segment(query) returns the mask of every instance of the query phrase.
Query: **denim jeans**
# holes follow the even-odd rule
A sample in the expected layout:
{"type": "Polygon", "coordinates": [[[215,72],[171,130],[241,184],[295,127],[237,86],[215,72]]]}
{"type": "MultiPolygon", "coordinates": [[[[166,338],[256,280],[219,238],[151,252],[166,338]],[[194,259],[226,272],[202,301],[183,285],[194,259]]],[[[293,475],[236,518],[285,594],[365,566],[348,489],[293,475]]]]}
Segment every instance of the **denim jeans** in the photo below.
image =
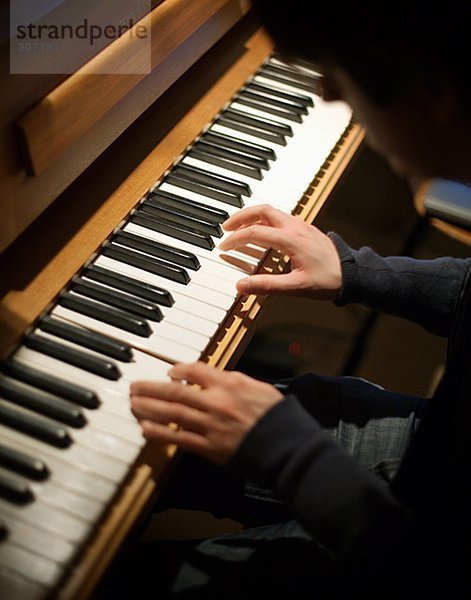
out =
{"type": "Polygon", "coordinates": [[[326,550],[316,543],[297,521],[292,520],[281,523],[252,528],[239,532],[207,539],[197,544],[185,558],[172,584],[168,598],[203,600],[221,599],[228,600],[277,600],[283,598],[292,598],[298,600],[317,598],[339,598],[341,594],[340,580],[337,576],[335,560],[326,550]]]}
{"type": "MultiPolygon", "coordinates": [[[[244,530],[200,541],[185,556],[171,587],[170,598],[212,599],[282,598],[293,595],[298,598],[337,598],[344,594],[334,586],[340,585],[335,559],[306,532],[284,504],[279,501],[271,491],[259,487],[256,483],[194,456],[183,456],[157,509],[162,510],[171,506],[212,512],[217,517],[229,517],[244,523],[244,530]]],[[[273,382],[286,393],[295,393],[303,405],[333,438],[388,485],[394,475],[410,439],[417,426],[425,404],[425,399],[389,392],[357,377],[325,377],[314,374],[307,374],[290,380],[273,382]]]]}

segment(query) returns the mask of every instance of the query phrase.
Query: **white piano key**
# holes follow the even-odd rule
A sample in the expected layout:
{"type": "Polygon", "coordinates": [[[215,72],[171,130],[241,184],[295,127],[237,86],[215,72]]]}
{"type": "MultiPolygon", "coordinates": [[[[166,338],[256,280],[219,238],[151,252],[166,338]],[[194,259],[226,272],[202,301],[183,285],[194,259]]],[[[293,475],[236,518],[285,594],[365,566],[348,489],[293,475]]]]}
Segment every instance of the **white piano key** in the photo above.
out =
{"type": "MultiPolygon", "coordinates": [[[[281,186],[270,185],[265,179],[251,183],[250,178],[246,177],[244,181],[243,176],[239,176],[230,170],[217,166],[212,166],[212,171],[216,174],[223,176],[230,177],[240,182],[247,182],[250,186],[252,196],[244,196],[244,200],[245,206],[252,206],[263,203],[268,203],[275,207],[278,207],[284,210],[288,208],[292,208],[300,198],[305,188],[299,189],[295,187],[281,186]]],[[[192,157],[187,157],[182,160],[182,164],[187,164],[201,169],[208,170],[211,164],[205,162],[200,159],[192,157]]]]}
{"type": "Polygon", "coordinates": [[[8,540],[6,540],[0,544],[0,565],[17,573],[23,577],[27,578],[40,585],[50,588],[57,586],[65,570],[57,563],[25,549],[8,540]]]}
{"type": "Polygon", "coordinates": [[[295,61],[294,65],[287,62],[278,56],[270,56],[267,62],[270,64],[285,66],[289,68],[294,68],[302,73],[305,72],[317,78],[317,77],[322,78],[322,75],[314,66],[304,62],[300,63],[295,61]]]}
{"type": "MultiPolygon", "coordinates": [[[[90,330],[95,331],[126,342],[143,351],[150,352],[157,357],[162,357],[172,362],[192,362],[198,359],[210,341],[210,338],[170,324],[166,324],[158,330],[156,325],[153,334],[149,337],[142,337],[114,326],[68,309],[58,305],[54,310],[53,314],[61,317],[72,323],[80,325],[90,330]],[[163,330],[167,334],[166,338],[159,332],[163,330]]],[[[153,330],[155,324],[149,323],[153,330]]]]}
{"type": "Polygon", "coordinates": [[[76,493],[104,502],[109,502],[116,492],[117,488],[117,481],[113,482],[87,467],[77,463],[70,463],[65,456],[61,456],[61,450],[47,452],[44,447],[46,444],[39,442],[23,434],[18,434],[12,429],[0,426],[0,432],[4,443],[19,451],[27,452],[44,462],[50,470],[49,479],[76,493]]]}
{"type": "Polygon", "coordinates": [[[202,302],[189,297],[174,293],[173,295],[175,302],[172,307],[161,307],[162,312],[165,314],[170,314],[173,308],[180,311],[190,314],[204,315],[205,320],[218,325],[223,322],[227,315],[226,311],[213,306],[206,305],[202,302]]]}
{"type": "MultiPolygon", "coordinates": [[[[68,431],[69,435],[74,442],[79,442],[84,446],[93,448],[101,453],[113,458],[117,458],[127,464],[133,463],[140,451],[141,445],[138,441],[132,442],[107,433],[96,428],[92,421],[81,428],[75,428],[69,427],[60,423],[63,428],[68,431]]],[[[46,423],[54,423],[59,424],[59,422],[39,414],[34,411],[15,405],[15,409],[26,416],[31,415],[46,423]]],[[[3,400],[0,395],[0,399],[3,403],[3,400]]]]}
{"type": "Polygon", "coordinates": [[[131,442],[115,435],[109,434],[96,428],[93,422],[82,429],[77,429],[71,430],[71,436],[75,441],[79,441],[85,446],[87,446],[112,457],[117,457],[128,464],[132,464],[138,456],[141,450],[142,445],[141,440],[135,440],[131,442]]]}
{"type": "MultiPolygon", "coordinates": [[[[170,323],[174,326],[180,327],[202,335],[210,339],[218,329],[217,324],[213,321],[205,319],[192,312],[185,311],[174,307],[158,306],[164,318],[166,323],[170,323]]],[[[83,277],[84,280],[92,282],[94,285],[112,293],[114,289],[112,286],[96,282],[83,277]]],[[[55,316],[59,316],[59,311],[55,309],[50,313],[55,316]]],[[[120,292],[127,295],[131,298],[135,298],[134,294],[128,294],[125,292],[120,292]]],[[[194,310],[194,306],[191,308],[194,310]]]]}
{"type": "MultiPolygon", "coordinates": [[[[288,153],[288,147],[285,147],[276,161],[271,159],[270,164],[270,169],[262,171],[262,177],[260,180],[251,178],[246,175],[241,175],[227,167],[220,165],[208,166],[212,163],[206,163],[206,169],[218,169],[217,173],[222,176],[226,176],[246,182],[250,187],[254,196],[263,194],[272,196],[274,201],[278,202],[283,199],[286,193],[294,192],[303,193],[305,187],[304,182],[308,167],[308,164],[301,158],[292,157],[290,165],[290,171],[283,171],[278,168],[279,160],[288,153]]],[[[188,156],[183,158],[183,162],[191,164],[190,160],[199,160],[205,162],[205,158],[188,156]]],[[[289,145],[295,144],[296,140],[290,139],[289,145]]],[[[309,172],[313,171],[311,166],[309,172]]]]}
{"type": "Polygon", "coordinates": [[[7,529],[8,527],[8,540],[17,545],[26,548],[35,553],[59,564],[65,564],[71,560],[78,549],[69,542],[52,535],[39,527],[33,526],[9,515],[7,529]]]}
{"type": "Polygon", "coordinates": [[[48,595],[50,597],[50,589],[45,587],[22,576],[18,573],[8,568],[0,566],[0,589],[2,592],[2,600],[46,600],[48,595]]]}
{"type": "Polygon", "coordinates": [[[315,103],[320,99],[320,96],[312,91],[302,89],[302,90],[292,84],[286,83],[288,82],[276,81],[263,74],[263,71],[258,71],[260,72],[255,73],[251,80],[252,81],[260,83],[269,87],[277,88],[291,93],[301,93],[305,95],[310,97],[315,103]]]}
{"type": "MultiPolygon", "coordinates": [[[[332,120],[332,114],[329,109],[320,101],[306,119],[306,122],[302,124],[294,124],[292,127],[294,134],[293,138],[288,138],[288,142],[286,150],[283,154],[292,154],[295,160],[304,155],[299,151],[303,149],[313,151],[317,148],[323,152],[325,157],[329,155],[324,153],[329,151],[329,145],[331,147],[337,143],[339,135],[346,127],[350,120],[350,116],[346,119],[342,111],[342,119],[339,121],[339,115],[335,115],[335,122],[330,124],[329,120],[332,120]],[[338,126],[342,127],[339,132],[338,126]]],[[[262,111],[249,107],[239,105],[235,102],[233,106],[239,111],[255,118],[263,120],[265,115],[262,111]]],[[[290,124],[281,118],[276,118],[276,122],[290,124]]]]}
{"type": "Polygon", "coordinates": [[[131,463],[136,458],[145,442],[138,424],[134,419],[126,420],[117,416],[84,409],[82,409],[87,419],[87,424],[81,428],[68,427],[71,438],[75,441],[99,450],[99,451],[112,457],[119,457],[119,459],[127,463],[131,463]]]}
{"type": "Polygon", "coordinates": [[[0,424],[0,432],[7,439],[13,437],[21,443],[26,448],[37,451],[39,455],[44,456],[46,461],[48,456],[54,456],[60,458],[65,461],[70,465],[74,465],[82,466],[92,472],[112,482],[118,482],[124,477],[128,470],[129,465],[115,457],[114,458],[78,443],[74,443],[67,448],[63,448],[59,449],[20,432],[7,427],[0,424]]]}
{"type": "MultiPolygon", "coordinates": [[[[201,302],[185,296],[177,295],[173,294],[174,305],[169,306],[158,305],[160,310],[168,322],[181,326],[181,324],[189,313],[193,318],[193,323],[190,329],[198,333],[209,336],[214,335],[215,327],[220,324],[226,316],[226,311],[213,307],[209,307],[201,302]]],[[[108,290],[115,289],[111,285],[99,284],[108,290]]]]}
{"type": "Polygon", "coordinates": [[[182,241],[160,232],[138,224],[130,222],[123,227],[123,231],[131,232],[148,240],[159,242],[172,246],[180,250],[185,250],[192,253],[197,257],[201,267],[196,272],[188,268],[188,272],[195,283],[199,280],[195,279],[199,272],[205,273],[232,283],[245,276],[253,272],[263,255],[262,251],[257,253],[258,258],[253,257],[239,253],[230,255],[235,259],[231,262],[222,259],[220,250],[216,247],[227,234],[223,231],[220,237],[212,237],[215,247],[211,249],[195,246],[188,242],[182,241]]]}
{"type": "MultiPolygon", "coordinates": [[[[105,411],[96,409],[89,409],[78,405],[75,405],[86,420],[88,424],[93,422],[93,426],[102,431],[107,432],[134,443],[135,444],[142,445],[144,441],[141,434],[141,430],[136,420],[132,419],[124,419],[121,417],[105,411]]],[[[49,397],[53,401],[58,397],[42,390],[38,390],[46,402],[49,397]]],[[[15,379],[0,374],[0,381],[11,382],[15,382],[15,379]]],[[[23,386],[25,390],[34,389],[34,386],[23,386]]],[[[70,405],[74,406],[73,402],[68,401],[70,405]]]]}
{"type": "MultiPolygon", "coordinates": [[[[198,256],[205,257],[237,271],[243,276],[256,268],[264,256],[264,252],[260,250],[257,246],[250,245],[245,249],[236,251],[232,250],[224,253],[218,250],[217,245],[222,238],[214,238],[216,247],[211,250],[194,246],[191,244],[178,240],[178,247],[194,253],[198,256]]],[[[175,245],[177,240],[160,232],[156,232],[134,223],[127,223],[122,229],[126,231],[138,232],[145,236],[152,236],[155,232],[159,237],[153,238],[165,240],[169,245],[172,241],[175,245]]],[[[189,199],[204,203],[211,207],[220,208],[223,206],[223,202],[186,190],[183,195],[189,199]]],[[[158,187],[161,189],[177,195],[182,195],[182,190],[175,186],[164,182],[158,187]]],[[[234,207],[227,211],[231,217],[242,209],[234,207]]]]}
{"type": "Polygon", "coordinates": [[[144,440],[142,437],[141,429],[137,421],[130,419],[124,419],[120,416],[116,415],[109,411],[82,409],[89,423],[93,423],[94,427],[100,430],[117,436],[118,437],[131,442],[140,446],[144,444],[144,440]]]}
{"type": "Polygon", "coordinates": [[[92,522],[98,520],[105,507],[104,503],[92,498],[84,496],[74,493],[58,484],[52,479],[48,479],[41,482],[33,481],[9,472],[0,466],[0,474],[8,474],[16,480],[27,485],[34,495],[33,503],[40,500],[46,504],[60,509],[83,520],[92,522]]]}
{"type": "Polygon", "coordinates": [[[10,518],[16,518],[26,523],[31,523],[34,527],[39,525],[43,529],[64,540],[74,543],[84,542],[91,530],[91,525],[85,521],[54,507],[37,500],[27,505],[14,505],[0,498],[0,514],[7,523],[10,518]]]}
{"type": "MultiPolygon", "coordinates": [[[[240,258],[230,253],[225,253],[216,247],[211,250],[204,248],[197,248],[189,243],[178,240],[159,232],[142,226],[135,223],[128,223],[123,227],[123,231],[128,231],[149,240],[160,242],[164,244],[172,245],[176,248],[190,252],[197,256],[203,270],[213,273],[222,279],[225,279],[233,284],[255,271],[255,266],[263,257],[265,253],[257,250],[260,257],[259,260],[252,259],[251,265],[244,261],[237,262],[240,258]],[[231,258],[235,260],[232,263],[228,262],[231,258]]],[[[223,239],[229,234],[225,232],[221,238],[214,238],[215,244],[220,244],[223,239]]],[[[196,314],[204,315],[205,311],[196,314]]]]}
{"type": "Polygon", "coordinates": [[[22,346],[14,353],[14,358],[23,363],[54,373],[58,376],[69,379],[73,382],[80,383],[98,394],[102,402],[102,408],[123,416],[128,419],[135,420],[130,410],[129,389],[130,383],[136,379],[169,379],[167,374],[171,364],[144,353],[134,348],[132,362],[128,363],[116,361],[122,374],[119,380],[109,380],[29,348],[22,346]]]}
{"type": "MultiPolygon", "coordinates": [[[[287,138],[287,146],[283,147],[267,142],[267,146],[272,148],[277,153],[277,159],[272,162],[272,167],[267,177],[267,182],[273,182],[274,187],[278,178],[289,179],[295,189],[300,190],[306,189],[337,143],[339,138],[350,122],[351,112],[347,112],[342,104],[333,110],[322,101],[309,114],[306,118],[302,135],[298,134],[292,138],[287,138]]],[[[255,143],[263,141],[252,135],[233,130],[217,122],[209,129],[247,142],[255,143]]],[[[263,192],[263,200],[276,206],[276,202],[271,202],[269,195],[265,197],[263,192]]],[[[291,208],[286,204],[277,208],[291,208]]],[[[261,181],[256,184],[264,189],[261,181]]],[[[291,211],[297,203],[294,201],[291,211]]]]}
{"type": "Polygon", "coordinates": [[[257,108],[240,103],[236,99],[231,104],[230,109],[236,110],[239,113],[243,113],[253,117],[259,121],[283,125],[286,125],[290,127],[293,134],[292,136],[287,136],[286,140],[289,145],[292,140],[300,137],[310,135],[310,124],[307,117],[303,123],[296,123],[277,115],[274,115],[268,112],[264,111],[262,107],[257,108]]]}
{"type": "Polygon", "coordinates": [[[190,283],[185,285],[169,280],[157,275],[121,262],[105,256],[100,256],[95,260],[95,264],[110,269],[114,269],[119,273],[165,288],[173,294],[180,294],[189,298],[193,298],[203,303],[207,303],[209,307],[214,306],[217,308],[229,311],[235,300],[226,294],[222,294],[215,290],[212,290],[197,284],[190,283]]]}
{"type": "Polygon", "coordinates": [[[209,128],[208,131],[213,131],[222,135],[231,137],[250,144],[262,145],[274,151],[276,155],[276,160],[278,160],[285,147],[268,140],[262,139],[252,134],[246,133],[232,128],[227,125],[220,123],[216,120],[209,128]]]}

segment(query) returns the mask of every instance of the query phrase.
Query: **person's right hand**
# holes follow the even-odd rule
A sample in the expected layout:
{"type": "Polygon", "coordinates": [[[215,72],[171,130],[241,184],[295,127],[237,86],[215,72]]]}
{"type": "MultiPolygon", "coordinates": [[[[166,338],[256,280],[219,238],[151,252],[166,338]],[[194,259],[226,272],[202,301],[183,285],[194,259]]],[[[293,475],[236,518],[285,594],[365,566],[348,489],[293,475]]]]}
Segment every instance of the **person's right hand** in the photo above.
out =
{"type": "Polygon", "coordinates": [[[278,294],[297,295],[326,300],[334,300],[338,298],[342,280],[340,260],[334,244],[331,239],[316,227],[305,222],[301,218],[287,214],[268,205],[262,205],[244,209],[235,214],[223,223],[223,229],[234,232],[223,240],[218,247],[222,250],[227,251],[251,244],[280,251],[290,258],[290,272],[278,274],[255,274],[238,281],[237,288],[240,294],[278,294]]]}

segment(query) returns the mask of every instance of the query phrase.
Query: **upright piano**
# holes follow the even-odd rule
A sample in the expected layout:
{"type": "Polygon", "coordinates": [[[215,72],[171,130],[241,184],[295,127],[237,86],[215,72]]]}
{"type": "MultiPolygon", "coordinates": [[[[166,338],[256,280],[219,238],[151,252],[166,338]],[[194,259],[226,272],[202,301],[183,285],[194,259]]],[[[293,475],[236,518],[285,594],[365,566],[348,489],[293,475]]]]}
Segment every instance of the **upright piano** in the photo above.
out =
{"type": "Polygon", "coordinates": [[[288,260],[277,251],[250,247],[225,254],[218,250],[223,220],[244,206],[267,203],[312,222],[362,142],[363,132],[344,103],[325,104],[320,95],[319,77],[313,65],[288,63],[279,55],[244,0],[165,0],[153,3],[132,27],[144,26],[151,34],[149,73],[119,72],[119,64],[141,60],[133,36],[124,35],[112,41],[69,74],[9,74],[9,40],[2,40],[2,90],[0,188],[0,593],[1,600],[87,599],[137,522],[158,494],[175,457],[175,449],[145,442],[129,409],[128,383],[140,378],[164,378],[171,363],[201,359],[219,368],[232,368],[248,340],[264,298],[237,295],[234,284],[243,274],[258,271],[279,272],[288,267],[288,260]]]}

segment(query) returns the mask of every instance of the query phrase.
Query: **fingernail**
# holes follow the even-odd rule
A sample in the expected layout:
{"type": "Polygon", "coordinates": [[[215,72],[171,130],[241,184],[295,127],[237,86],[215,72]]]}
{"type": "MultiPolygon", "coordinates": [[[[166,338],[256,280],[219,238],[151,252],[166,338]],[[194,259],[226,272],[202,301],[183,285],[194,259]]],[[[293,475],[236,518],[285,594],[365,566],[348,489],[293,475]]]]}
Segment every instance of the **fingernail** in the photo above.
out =
{"type": "Polygon", "coordinates": [[[237,287],[240,291],[244,291],[247,287],[249,284],[249,278],[243,278],[237,282],[237,287]]]}

